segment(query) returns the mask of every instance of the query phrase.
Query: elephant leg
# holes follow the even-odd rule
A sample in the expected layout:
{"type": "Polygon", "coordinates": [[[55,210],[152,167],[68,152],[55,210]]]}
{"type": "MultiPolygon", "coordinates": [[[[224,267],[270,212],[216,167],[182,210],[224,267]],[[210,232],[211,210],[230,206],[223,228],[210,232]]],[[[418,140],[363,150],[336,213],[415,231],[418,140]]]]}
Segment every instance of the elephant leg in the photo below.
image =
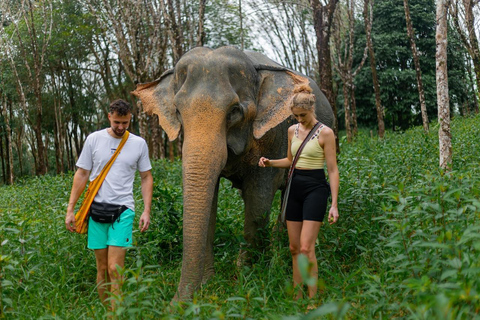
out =
{"type": "Polygon", "coordinates": [[[202,283],[205,284],[209,279],[213,277],[215,273],[214,266],[214,254],[213,249],[214,237],[216,224],[217,208],[218,200],[219,180],[217,182],[213,199],[211,212],[209,222],[206,247],[205,258],[204,275],[203,273],[202,283]]]}
{"type": "Polygon", "coordinates": [[[247,253],[251,250],[257,251],[259,249],[264,249],[268,238],[267,225],[270,217],[271,207],[275,193],[282,181],[283,175],[283,170],[268,168],[266,169],[262,168],[263,172],[259,171],[255,172],[244,181],[242,189],[242,195],[245,205],[244,237],[248,246],[240,252],[238,264],[240,264],[246,260],[252,258],[252,255],[247,253]]]}

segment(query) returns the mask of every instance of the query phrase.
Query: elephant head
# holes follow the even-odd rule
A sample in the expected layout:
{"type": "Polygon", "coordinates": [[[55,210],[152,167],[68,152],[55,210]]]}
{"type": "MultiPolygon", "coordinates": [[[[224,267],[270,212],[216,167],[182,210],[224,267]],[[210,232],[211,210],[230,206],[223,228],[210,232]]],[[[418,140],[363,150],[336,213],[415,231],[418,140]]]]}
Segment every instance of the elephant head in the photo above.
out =
{"type": "MultiPolygon", "coordinates": [[[[263,153],[261,140],[266,133],[282,124],[292,114],[287,104],[293,93],[294,84],[309,81],[317,97],[317,116],[327,125],[331,126],[333,122],[333,115],[326,99],[312,80],[298,73],[281,66],[261,54],[254,52],[244,52],[233,47],[223,47],[215,50],[203,47],[198,47],[188,52],[179,60],[174,69],[167,71],[156,81],[144,84],[139,84],[133,93],[141,99],[145,111],[158,114],[160,124],[167,134],[170,140],[175,140],[183,128],[183,179],[184,205],[183,252],[182,273],[176,299],[188,298],[201,283],[205,266],[205,253],[207,249],[207,236],[216,208],[216,189],[219,177],[232,175],[243,166],[251,166],[244,172],[254,172],[258,159],[253,154],[263,153]],[[224,172],[230,166],[228,175],[224,172]]],[[[287,130],[285,125],[281,131],[285,140],[287,130]]]]}

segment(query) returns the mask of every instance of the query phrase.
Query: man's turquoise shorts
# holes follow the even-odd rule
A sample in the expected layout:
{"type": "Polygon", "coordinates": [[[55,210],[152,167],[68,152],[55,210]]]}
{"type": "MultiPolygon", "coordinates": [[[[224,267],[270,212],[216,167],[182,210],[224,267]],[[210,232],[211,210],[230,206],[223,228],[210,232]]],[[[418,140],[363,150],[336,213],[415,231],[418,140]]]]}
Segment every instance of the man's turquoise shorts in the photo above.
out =
{"type": "Polygon", "coordinates": [[[96,222],[89,218],[88,227],[88,243],[87,247],[90,249],[104,249],[108,246],[128,247],[132,247],[132,231],[135,212],[130,209],[128,209],[121,214],[120,219],[117,219],[113,224],[96,222]]]}

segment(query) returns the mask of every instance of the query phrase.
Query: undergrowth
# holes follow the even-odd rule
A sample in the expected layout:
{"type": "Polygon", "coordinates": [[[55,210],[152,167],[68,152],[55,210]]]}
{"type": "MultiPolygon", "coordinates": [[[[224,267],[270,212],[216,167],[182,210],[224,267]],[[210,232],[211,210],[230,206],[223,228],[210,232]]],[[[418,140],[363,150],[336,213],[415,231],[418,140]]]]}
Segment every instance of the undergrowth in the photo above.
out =
{"type": "MultiPolygon", "coordinates": [[[[306,313],[308,300],[292,301],[291,263],[286,232],[275,224],[279,209],[279,192],[274,201],[266,248],[250,266],[237,267],[238,252],[243,244],[243,204],[240,196],[228,180],[221,180],[215,243],[216,276],[196,293],[192,301],[170,305],[180,276],[182,253],[182,207],[181,162],[155,161],[153,171],[155,184],[151,227],[145,234],[138,232],[138,222],[134,226],[134,246],[127,255],[122,297],[112,297],[120,305],[115,314],[109,314],[98,300],[95,285],[95,260],[93,252],[86,248],[86,236],[68,233],[64,226],[64,217],[73,175],[35,177],[0,189],[0,318],[31,319],[96,319],[110,316],[120,319],[221,319],[230,318],[273,319],[316,319],[322,317],[329,319],[467,319],[480,318],[480,170],[480,116],[454,119],[452,125],[454,166],[447,173],[438,169],[438,135],[435,126],[428,135],[419,127],[400,133],[387,133],[384,140],[372,139],[367,133],[361,133],[353,144],[342,140],[339,161],[341,180],[339,202],[340,222],[322,227],[317,243],[320,293],[316,310],[306,313]]],[[[137,179],[135,193],[137,212],[141,212],[142,201],[137,179]]]]}

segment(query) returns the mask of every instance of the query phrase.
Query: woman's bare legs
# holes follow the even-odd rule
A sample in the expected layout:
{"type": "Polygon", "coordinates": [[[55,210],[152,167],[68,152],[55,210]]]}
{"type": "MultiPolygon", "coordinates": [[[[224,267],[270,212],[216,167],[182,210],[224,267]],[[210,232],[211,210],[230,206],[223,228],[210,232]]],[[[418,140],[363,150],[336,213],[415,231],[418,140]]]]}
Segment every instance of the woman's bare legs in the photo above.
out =
{"type": "MultiPolygon", "coordinates": [[[[294,288],[303,282],[298,265],[298,258],[299,254],[304,254],[308,259],[311,264],[311,267],[309,271],[311,277],[315,280],[313,285],[308,286],[308,294],[309,298],[313,298],[317,294],[318,271],[318,267],[315,252],[315,244],[322,222],[306,220],[302,222],[294,221],[287,221],[287,227],[290,245],[290,250],[292,255],[293,275],[294,288]]],[[[294,298],[295,299],[300,299],[303,293],[300,290],[294,298]]]]}

